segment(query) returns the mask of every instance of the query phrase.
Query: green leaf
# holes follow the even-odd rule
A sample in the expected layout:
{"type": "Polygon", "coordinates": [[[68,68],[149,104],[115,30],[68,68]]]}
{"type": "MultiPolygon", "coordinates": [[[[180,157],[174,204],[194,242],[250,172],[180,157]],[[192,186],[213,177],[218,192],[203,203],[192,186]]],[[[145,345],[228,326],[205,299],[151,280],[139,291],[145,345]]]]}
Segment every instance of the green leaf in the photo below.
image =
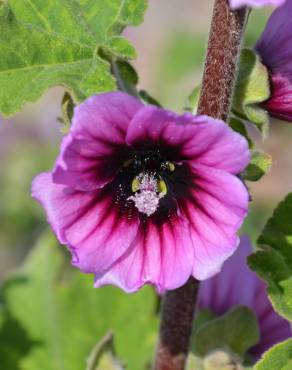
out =
{"type": "Polygon", "coordinates": [[[229,122],[229,126],[236,132],[240,134],[244,137],[245,137],[248,142],[249,146],[249,148],[253,148],[253,144],[252,140],[249,135],[244,123],[242,120],[236,117],[231,117],[229,122]]]}
{"type": "Polygon", "coordinates": [[[242,357],[247,351],[250,348],[259,341],[259,331],[256,317],[250,309],[243,306],[239,306],[221,317],[215,319],[207,322],[206,324],[200,326],[198,330],[195,331],[193,335],[191,348],[195,355],[202,357],[204,357],[211,352],[217,350],[226,350],[236,354],[242,357]]]}
{"type": "Polygon", "coordinates": [[[122,366],[121,362],[117,358],[115,352],[113,340],[113,334],[114,333],[110,332],[100,340],[92,350],[87,362],[86,370],[122,370],[122,366]]]}
{"type": "Polygon", "coordinates": [[[268,291],[269,297],[276,311],[292,322],[292,221],[292,192],[278,205],[272,217],[268,222],[258,240],[261,249],[248,258],[249,266],[263,279],[268,283],[268,291]]]}
{"type": "Polygon", "coordinates": [[[18,365],[22,358],[28,355],[34,345],[39,345],[39,343],[35,342],[29,338],[27,333],[20,323],[14,318],[11,315],[5,308],[2,308],[0,315],[0,349],[1,369],[6,370],[20,370],[18,365]]]}
{"type": "Polygon", "coordinates": [[[77,104],[92,94],[116,89],[115,80],[110,72],[110,64],[107,58],[102,57],[105,53],[113,58],[131,59],[135,57],[135,51],[128,41],[118,35],[128,25],[137,25],[142,21],[146,6],[146,0],[106,0],[102,1],[90,0],[21,0],[10,0],[8,4],[2,4],[0,10],[0,111],[6,115],[10,115],[20,110],[25,103],[35,101],[49,88],[56,85],[61,85],[68,89],[77,104]]]}
{"type": "Polygon", "coordinates": [[[261,179],[264,175],[270,171],[272,164],[272,157],[268,154],[260,151],[254,150],[252,153],[251,160],[248,166],[242,175],[245,180],[252,181],[257,181],[261,179]]]}
{"type": "Polygon", "coordinates": [[[244,49],[241,56],[239,72],[235,90],[232,109],[234,113],[245,119],[246,119],[255,124],[265,137],[268,130],[269,117],[266,111],[260,107],[260,103],[261,103],[268,99],[270,95],[269,78],[268,72],[265,66],[260,61],[258,56],[251,49],[244,49]]]}
{"type": "MultiPolygon", "coordinates": [[[[129,370],[142,369],[151,357],[156,338],[157,322],[155,313],[156,305],[156,297],[153,290],[149,287],[142,289],[138,294],[128,295],[113,287],[94,289],[92,276],[85,275],[69,266],[69,262],[64,253],[64,248],[59,246],[51,234],[47,234],[41,239],[36,247],[29,256],[23,268],[9,278],[4,287],[5,308],[11,318],[20,327],[14,329],[23,333],[24,344],[19,336],[20,343],[9,347],[10,351],[17,351],[14,367],[6,365],[7,370],[79,370],[85,368],[85,361],[94,346],[110,329],[114,330],[119,357],[125,360],[129,370]]],[[[0,347],[6,343],[3,331],[0,331],[0,347]]],[[[1,365],[9,363],[5,355],[1,357],[1,365]]]]}
{"type": "Polygon", "coordinates": [[[292,370],[292,339],[289,339],[275,346],[264,354],[262,359],[255,365],[255,370],[292,370]]]}

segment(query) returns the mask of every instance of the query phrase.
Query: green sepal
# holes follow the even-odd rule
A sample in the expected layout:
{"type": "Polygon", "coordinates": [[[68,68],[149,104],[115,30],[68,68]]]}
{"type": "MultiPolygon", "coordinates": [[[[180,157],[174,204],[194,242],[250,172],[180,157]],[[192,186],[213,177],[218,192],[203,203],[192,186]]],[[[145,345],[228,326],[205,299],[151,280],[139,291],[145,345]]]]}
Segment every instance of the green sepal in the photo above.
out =
{"type": "Polygon", "coordinates": [[[238,306],[222,316],[209,321],[199,327],[192,335],[191,350],[196,356],[203,357],[216,350],[225,350],[235,354],[243,358],[247,351],[249,349],[259,341],[259,331],[257,319],[252,311],[248,308],[244,306],[238,306]]]}
{"type": "Polygon", "coordinates": [[[132,65],[128,62],[124,60],[115,60],[111,62],[111,71],[114,76],[115,76],[117,83],[118,89],[122,91],[126,92],[131,95],[134,96],[138,97],[139,95],[137,89],[137,85],[139,81],[137,72],[136,71],[132,65]]]}
{"type": "Polygon", "coordinates": [[[276,311],[288,320],[292,321],[292,222],[292,193],[290,193],[278,206],[275,210],[273,215],[264,228],[258,240],[260,248],[257,252],[251,255],[248,259],[248,264],[268,285],[268,295],[276,311]]]}
{"type": "Polygon", "coordinates": [[[242,135],[247,141],[249,145],[250,150],[251,149],[255,146],[254,145],[249,135],[245,125],[243,121],[237,117],[231,117],[229,122],[229,126],[236,132],[242,135]]]}
{"type": "Polygon", "coordinates": [[[195,87],[188,98],[188,105],[185,109],[186,111],[190,111],[193,115],[197,114],[198,107],[200,98],[201,85],[195,87]]]}
{"type": "Polygon", "coordinates": [[[193,326],[193,330],[194,332],[198,331],[201,327],[210,321],[214,320],[216,317],[216,316],[211,310],[207,309],[203,309],[196,313],[194,320],[193,326]]]}
{"type": "Polygon", "coordinates": [[[73,116],[75,105],[73,99],[70,94],[66,92],[63,97],[61,104],[62,117],[58,119],[62,124],[61,128],[61,132],[66,135],[69,131],[71,126],[71,123],[73,116]]]}
{"type": "Polygon", "coordinates": [[[112,60],[111,63],[112,67],[111,70],[117,81],[119,91],[120,90],[126,92],[131,95],[141,100],[145,103],[155,105],[161,107],[160,103],[154,98],[145,90],[138,90],[137,86],[139,82],[138,74],[132,64],[124,60],[118,59],[116,60],[112,60]]]}
{"type": "Polygon", "coordinates": [[[268,154],[264,152],[256,150],[251,151],[251,159],[249,164],[243,173],[241,174],[244,180],[251,181],[257,181],[259,180],[266,174],[270,171],[272,164],[272,157],[268,154]]]}
{"type": "Polygon", "coordinates": [[[270,97],[270,91],[269,76],[267,68],[261,63],[259,58],[253,50],[245,48],[242,52],[238,76],[232,106],[233,113],[244,119],[248,120],[255,125],[262,133],[264,137],[267,136],[269,123],[269,114],[259,105],[270,97]]]}
{"type": "Polygon", "coordinates": [[[139,96],[142,100],[143,101],[147,104],[156,105],[154,106],[161,107],[161,104],[153,97],[146,91],[144,90],[140,90],[139,92],[139,96]]]}

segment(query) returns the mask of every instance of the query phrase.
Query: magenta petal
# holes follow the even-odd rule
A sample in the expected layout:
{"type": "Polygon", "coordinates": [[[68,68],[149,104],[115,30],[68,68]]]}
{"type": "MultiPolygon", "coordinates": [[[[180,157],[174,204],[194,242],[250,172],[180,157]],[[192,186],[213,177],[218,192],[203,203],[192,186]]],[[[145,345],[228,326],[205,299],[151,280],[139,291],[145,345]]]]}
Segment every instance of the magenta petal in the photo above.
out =
{"type": "Polygon", "coordinates": [[[97,189],[103,186],[113,179],[123,161],[127,160],[128,150],[125,144],[125,139],[128,127],[132,119],[139,109],[143,108],[143,104],[136,99],[124,93],[118,92],[93,96],[75,108],[70,134],[63,141],[60,154],[55,167],[53,175],[54,182],[61,184],[67,185],[76,189],[85,191],[97,189]]]}
{"type": "Polygon", "coordinates": [[[292,77],[291,80],[284,77],[279,74],[271,75],[271,87],[272,93],[271,98],[264,103],[264,107],[268,110],[271,115],[280,119],[287,121],[292,122],[292,77]]]}
{"type": "Polygon", "coordinates": [[[270,74],[271,92],[271,96],[269,100],[264,103],[264,106],[272,116],[288,121],[292,121],[292,34],[292,29],[291,25],[292,13],[292,1],[288,1],[282,6],[274,11],[268,21],[264,31],[256,45],[256,51],[260,56],[264,65],[268,68],[270,74]]]}
{"type": "Polygon", "coordinates": [[[155,143],[160,148],[162,153],[164,149],[175,160],[181,161],[186,160],[192,163],[198,163],[232,173],[237,174],[244,170],[248,163],[250,158],[247,141],[240,135],[231,130],[224,122],[213,119],[207,116],[194,116],[190,114],[186,114],[181,116],[152,106],[148,106],[139,111],[132,121],[129,127],[126,139],[128,143],[139,149],[155,143]]]}
{"type": "Polygon", "coordinates": [[[280,317],[273,309],[267,297],[266,286],[248,267],[246,261],[247,256],[251,253],[252,248],[248,237],[242,237],[240,245],[232,257],[225,262],[221,272],[212,278],[203,282],[200,287],[199,296],[199,309],[211,309],[216,314],[221,315],[238,305],[244,305],[250,307],[256,315],[259,321],[261,337],[260,341],[251,351],[253,355],[257,358],[265,351],[273,345],[290,337],[292,333],[289,322],[280,317]]]}
{"type": "Polygon", "coordinates": [[[237,9],[246,6],[257,8],[258,8],[271,5],[272,6],[279,6],[283,4],[287,0],[229,0],[230,4],[230,7],[233,9],[237,9]]]}
{"type": "Polygon", "coordinates": [[[183,285],[191,275],[194,258],[194,250],[190,236],[187,223],[182,219],[174,215],[166,222],[160,225],[148,220],[145,224],[141,225],[136,239],[133,243],[131,250],[126,255],[122,256],[108,272],[103,276],[97,276],[95,284],[96,287],[109,284],[117,285],[127,292],[131,292],[135,291],[145,284],[151,284],[155,286],[158,292],[162,293],[166,290],[174,289],[183,285]]]}
{"type": "Polygon", "coordinates": [[[223,263],[235,250],[238,245],[239,240],[236,234],[246,216],[249,199],[248,193],[242,181],[236,177],[220,170],[200,165],[191,167],[195,177],[193,187],[188,198],[180,203],[181,211],[189,221],[191,230],[191,234],[195,251],[195,261],[193,269],[193,276],[200,280],[207,279],[219,271],[223,263]]]}
{"type": "Polygon", "coordinates": [[[90,192],[80,192],[52,182],[52,175],[49,173],[43,173],[36,177],[33,182],[32,189],[32,196],[38,200],[42,204],[46,211],[48,220],[53,228],[61,243],[69,245],[70,249],[73,254],[73,264],[85,272],[89,272],[98,274],[105,271],[128,250],[137,233],[139,222],[137,217],[130,218],[126,216],[121,215],[117,208],[113,203],[113,198],[110,192],[107,195],[106,190],[98,190],[90,192]]]}

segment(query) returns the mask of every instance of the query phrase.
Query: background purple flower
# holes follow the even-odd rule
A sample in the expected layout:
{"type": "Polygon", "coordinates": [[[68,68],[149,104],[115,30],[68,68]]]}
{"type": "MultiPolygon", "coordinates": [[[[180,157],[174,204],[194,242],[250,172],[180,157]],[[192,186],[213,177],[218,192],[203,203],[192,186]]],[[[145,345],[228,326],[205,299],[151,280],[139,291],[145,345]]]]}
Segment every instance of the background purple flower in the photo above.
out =
{"type": "Polygon", "coordinates": [[[292,122],[292,20],[292,0],[287,0],[283,6],[275,10],[269,19],[269,20],[263,33],[256,46],[256,50],[260,56],[264,65],[268,68],[270,74],[271,90],[271,97],[264,105],[271,115],[292,122]]]}
{"type": "Polygon", "coordinates": [[[261,354],[275,344],[288,338],[292,335],[290,324],[276,313],[267,297],[266,286],[257,276],[257,275],[248,268],[246,261],[247,256],[253,251],[248,236],[241,237],[241,243],[237,250],[229,260],[225,262],[221,272],[212,278],[205,281],[201,284],[199,295],[199,309],[209,309],[215,313],[221,315],[238,305],[245,305],[252,309],[258,319],[260,330],[260,342],[250,351],[256,358],[260,358],[261,354]]]}
{"type": "Polygon", "coordinates": [[[230,0],[230,5],[232,9],[237,9],[244,6],[254,7],[257,8],[270,5],[275,6],[279,6],[283,4],[287,0],[230,0]]]}
{"type": "Polygon", "coordinates": [[[120,92],[115,92],[92,97],[76,108],[70,133],[63,140],[60,154],[53,171],[39,175],[33,182],[32,195],[43,204],[50,222],[61,243],[68,245],[73,255],[73,264],[86,273],[95,273],[96,285],[114,284],[129,292],[137,290],[146,283],[153,284],[159,292],[183,285],[191,274],[199,279],[206,279],[219,271],[222,264],[234,251],[239,242],[236,232],[247,212],[248,196],[245,186],[237,176],[246,166],[249,161],[249,152],[246,140],[222,122],[205,116],[180,115],[152,106],[145,106],[135,98],[120,92]]]}

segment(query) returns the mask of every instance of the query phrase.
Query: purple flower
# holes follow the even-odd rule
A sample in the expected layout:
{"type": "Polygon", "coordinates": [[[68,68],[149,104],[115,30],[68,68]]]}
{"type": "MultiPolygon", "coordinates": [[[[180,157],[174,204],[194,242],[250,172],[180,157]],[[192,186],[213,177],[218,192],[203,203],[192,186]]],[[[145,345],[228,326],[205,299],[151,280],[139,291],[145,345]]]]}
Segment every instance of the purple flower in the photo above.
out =
{"type": "Polygon", "coordinates": [[[241,7],[247,6],[251,7],[258,8],[270,5],[275,6],[279,6],[283,4],[287,0],[229,0],[230,4],[230,7],[233,9],[237,9],[241,7]]]}
{"type": "Polygon", "coordinates": [[[266,285],[258,278],[256,274],[249,269],[246,263],[247,256],[253,251],[248,236],[241,237],[241,243],[237,250],[229,260],[224,265],[220,273],[212,278],[205,281],[201,284],[199,295],[199,309],[209,309],[215,313],[221,315],[238,305],[245,305],[252,309],[258,319],[260,330],[260,341],[255,347],[251,349],[251,354],[257,359],[268,349],[275,344],[289,338],[292,334],[289,322],[278,315],[274,310],[267,296],[266,289],[266,285]]]}
{"type": "Polygon", "coordinates": [[[48,219],[61,243],[68,245],[73,255],[72,263],[84,272],[95,274],[95,285],[115,284],[128,292],[135,291],[145,284],[153,284],[159,292],[183,285],[191,275],[199,279],[206,279],[219,271],[222,264],[234,251],[239,242],[236,233],[247,213],[248,193],[242,181],[236,176],[246,167],[250,157],[246,140],[222,122],[205,116],[179,115],[150,105],[146,106],[136,99],[124,93],[115,92],[93,96],[76,108],[70,133],[64,138],[59,156],[52,172],[40,174],[33,182],[32,194],[45,208],[48,219]]]}
{"type": "Polygon", "coordinates": [[[271,97],[264,104],[265,107],[272,116],[292,122],[292,25],[291,21],[292,17],[292,1],[288,0],[283,6],[275,10],[271,16],[261,37],[256,46],[256,50],[260,56],[264,65],[268,68],[270,76],[271,92],[271,97]]]}

